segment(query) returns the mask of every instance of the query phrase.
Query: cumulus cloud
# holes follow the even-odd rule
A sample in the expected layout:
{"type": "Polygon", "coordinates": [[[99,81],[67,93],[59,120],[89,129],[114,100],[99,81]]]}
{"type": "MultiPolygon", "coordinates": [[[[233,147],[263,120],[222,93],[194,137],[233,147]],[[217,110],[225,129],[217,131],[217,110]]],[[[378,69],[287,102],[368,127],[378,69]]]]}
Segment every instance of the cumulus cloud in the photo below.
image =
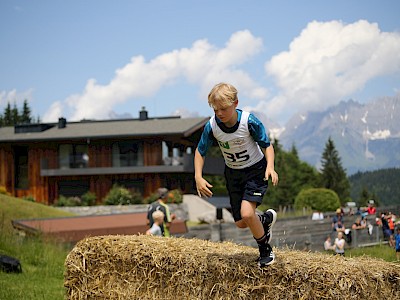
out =
{"type": "Polygon", "coordinates": [[[190,111],[185,108],[179,108],[174,111],[172,115],[175,116],[180,116],[182,118],[190,118],[199,117],[199,113],[196,111],[190,111]]]}
{"type": "Polygon", "coordinates": [[[353,93],[362,89],[368,81],[379,76],[391,74],[400,71],[400,33],[381,32],[376,23],[370,23],[363,20],[350,24],[345,24],[339,21],[323,22],[312,21],[290,45],[289,50],[276,55],[264,65],[268,75],[274,79],[280,92],[269,101],[260,101],[256,109],[268,112],[281,117],[288,117],[289,112],[324,109],[339,102],[353,93]]]}
{"type": "Polygon", "coordinates": [[[51,121],[55,122],[54,121],[58,120],[58,118],[66,116],[63,108],[63,104],[59,101],[55,101],[57,102],[53,102],[47,112],[43,119],[43,121],[47,122],[51,121]]]}
{"type": "Polygon", "coordinates": [[[20,105],[22,104],[24,100],[28,100],[32,98],[32,97],[33,90],[31,89],[22,92],[18,92],[16,91],[18,90],[15,89],[8,91],[0,91],[0,106],[6,106],[9,102],[12,106],[15,102],[15,104],[20,105]]]}
{"type": "Polygon", "coordinates": [[[206,40],[199,40],[194,42],[191,48],[184,48],[159,55],[148,62],[143,56],[134,56],[129,63],[121,68],[116,70],[115,75],[111,81],[105,85],[98,84],[95,79],[89,79],[82,93],[72,95],[63,101],[52,106],[44,116],[44,121],[54,121],[61,111],[71,110],[70,120],[107,118],[116,105],[136,99],[150,97],[156,94],[162,87],[173,84],[182,78],[192,84],[199,86],[201,96],[207,93],[214,84],[223,78],[239,87],[242,94],[261,100],[267,98],[268,90],[252,79],[250,75],[239,68],[244,63],[260,52],[263,46],[261,39],[253,36],[249,31],[245,30],[234,33],[224,47],[220,49],[212,45],[206,40]]]}
{"type": "MultiPolygon", "coordinates": [[[[400,34],[396,32],[382,32],[376,23],[361,20],[351,24],[346,24],[340,21],[323,22],[311,21],[290,44],[288,50],[267,58],[264,67],[268,79],[274,82],[259,82],[246,71],[246,63],[259,59],[264,46],[261,38],[255,36],[248,30],[234,32],[223,47],[217,47],[205,39],[195,41],[190,47],[173,50],[148,60],[143,56],[135,56],[124,66],[116,70],[113,78],[107,84],[100,84],[93,78],[88,80],[84,90],[52,105],[43,117],[43,121],[56,121],[60,115],[74,121],[85,119],[107,119],[119,105],[132,101],[150,99],[158,93],[163,87],[177,85],[185,82],[199,89],[199,98],[206,100],[209,91],[215,83],[222,81],[230,82],[238,88],[240,99],[249,99],[254,107],[246,106],[249,110],[262,112],[277,121],[284,122],[296,112],[325,109],[361,91],[370,80],[400,72],[400,34]],[[275,92],[272,96],[266,86],[272,86],[275,92]]],[[[193,115],[189,111],[178,110],[187,117],[193,115]]],[[[0,101],[6,97],[4,92],[0,96],[0,101]]]]}

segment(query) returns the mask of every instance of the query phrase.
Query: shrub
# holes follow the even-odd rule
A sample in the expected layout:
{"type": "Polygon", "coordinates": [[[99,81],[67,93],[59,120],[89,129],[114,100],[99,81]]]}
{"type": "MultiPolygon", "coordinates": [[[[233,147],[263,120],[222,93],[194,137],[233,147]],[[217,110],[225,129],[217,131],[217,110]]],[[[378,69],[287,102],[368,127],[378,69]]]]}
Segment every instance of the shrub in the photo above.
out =
{"type": "Polygon", "coordinates": [[[132,198],[131,204],[143,204],[143,199],[142,195],[138,192],[131,192],[132,198]]]}
{"type": "Polygon", "coordinates": [[[61,207],[68,206],[81,206],[82,201],[81,200],[79,197],[68,197],[68,198],[62,195],[60,195],[60,196],[56,201],[54,205],[57,206],[61,207]]]}
{"type": "Polygon", "coordinates": [[[312,188],[308,189],[300,190],[300,192],[296,197],[294,205],[296,209],[301,209],[304,207],[308,207],[314,210],[321,211],[321,212],[332,211],[340,207],[340,201],[338,195],[333,191],[329,189],[321,188],[312,188]]]}
{"type": "Polygon", "coordinates": [[[143,202],[147,204],[151,203],[157,200],[158,200],[159,195],[157,194],[159,193],[154,193],[144,199],[143,202]]]}
{"type": "MultiPolygon", "coordinates": [[[[167,201],[165,202],[172,204],[172,203],[177,204],[178,204],[182,203],[183,199],[183,197],[182,193],[179,189],[169,190],[167,201]]],[[[147,197],[143,200],[143,203],[151,203],[157,200],[159,196],[157,192],[154,193],[147,197]]]]}
{"type": "Polygon", "coordinates": [[[167,203],[173,203],[178,204],[182,203],[183,199],[183,197],[182,192],[178,189],[174,189],[169,192],[168,195],[167,203]]]}
{"type": "Polygon", "coordinates": [[[129,190],[116,184],[115,183],[104,199],[104,203],[107,205],[125,205],[132,204],[134,200],[133,196],[129,190]]]}
{"type": "Polygon", "coordinates": [[[90,206],[95,205],[96,201],[96,195],[93,193],[89,191],[87,192],[81,196],[81,205],[84,206],[90,206]]]}

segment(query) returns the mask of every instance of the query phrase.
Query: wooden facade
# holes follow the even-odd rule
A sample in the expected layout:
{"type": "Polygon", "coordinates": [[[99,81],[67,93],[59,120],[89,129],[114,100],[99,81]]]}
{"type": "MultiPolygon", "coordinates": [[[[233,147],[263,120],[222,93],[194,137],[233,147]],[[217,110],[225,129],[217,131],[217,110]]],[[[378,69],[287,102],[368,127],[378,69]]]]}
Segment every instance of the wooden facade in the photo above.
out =
{"type": "MultiPolygon", "coordinates": [[[[12,128],[0,128],[0,186],[4,186],[10,194],[17,197],[32,197],[38,202],[46,204],[53,204],[61,195],[68,196],[81,196],[85,191],[90,191],[96,194],[97,202],[100,204],[113,185],[117,183],[142,194],[146,198],[159,187],[164,186],[170,189],[180,189],[187,194],[194,191],[193,152],[207,118],[194,120],[170,119],[166,120],[146,119],[148,127],[144,127],[138,120],[124,121],[131,129],[132,133],[118,132],[118,120],[96,124],[96,131],[90,132],[90,124],[77,122],[67,126],[67,130],[57,129],[56,125],[40,132],[29,132],[29,128],[22,133],[11,132],[12,128]],[[63,163],[63,147],[66,149],[85,148],[85,162],[73,166],[63,163]],[[115,144],[119,143],[137,145],[139,150],[129,152],[134,158],[130,165],[116,155],[115,144]],[[169,156],[173,157],[173,150],[178,149],[179,164],[166,164],[164,160],[165,147],[169,156]],[[157,126],[161,128],[155,133],[151,126],[157,126]],[[114,127],[116,132],[104,134],[104,132],[111,132],[114,127]],[[150,131],[145,133],[146,128],[150,131]],[[135,158],[140,162],[135,162],[135,158]]],[[[209,174],[218,174],[222,172],[221,168],[215,169],[215,164],[210,169],[209,174]]],[[[68,159],[70,152],[64,158],[68,159]]]]}

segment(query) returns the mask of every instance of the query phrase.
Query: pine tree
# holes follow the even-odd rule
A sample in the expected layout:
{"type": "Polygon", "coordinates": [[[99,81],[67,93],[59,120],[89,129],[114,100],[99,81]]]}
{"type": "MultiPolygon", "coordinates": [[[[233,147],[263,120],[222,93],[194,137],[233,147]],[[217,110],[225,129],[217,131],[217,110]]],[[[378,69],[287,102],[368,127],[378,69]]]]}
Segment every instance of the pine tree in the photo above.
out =
{"type": "Polygon", "coordinates": [[[359,201],[359,203],[358,201],[359,206],[367,206],[368,202],[371,198],[371,196],[368,190],[364,185],[360,194],[359,201]]]}
{"type": "Polygon", "coordinates": [[[345,170],[342,166],[341,159],[332,139],[329,137],[322,155],[321,164],[322,165],[321,172],[321,185],[326,188],[335,191],[339,197],[342,204],[350,200],[350,184],[346,174],[345,170]]]}
{"type": "Polygon", "coordinates": [[[8,101],[7,105],[4,110],[4,114],[3,118],[4,126],[9,126],[13,125],[12,122],[12,112],[10,103],[8,101]]]}
{"type": "MultiPolygon", "coordinates": [[[[31,114],[31,110],[30,108],[27,100],[24,100],[22,111],[22,113],[20,113],[15,102],[12,109],[11,106],[9,102],[8,101],[7,105],[4,110],[4,115],[0,114],[0,127],[5,126],[11,126],[19,124],[23,124],[35,122],[33,117],[32,119],[31,114]]],[[[38,115],[37,122],[38,123],[40,123],[40,118],[38,115]]]]}
{"type": "Polygon", "coordinates": [[[294,145],[289,153],[284,151],[276,138],[274,143],[275,157],[275,169],[279,175],[279,183],[277,187],[270,186],[268,189],[263,201],[267,206],[277,208],[280,206],[290,206],[294,204],[294,201],[298,193],[305,188],[318,187],[319,175],[316,169],[299,159],[297,151],[294,145]]]}
{"type": "Polygon", "coordinates": [[[31,123],[32,119],[31,114],[31,110],[28,104],[28,101],[26,100],[24,100],[23,106],[23,110],[21,115],[20,116],[20,122],[23,124],[31,123]]]}
{"type": "Polygon", "coordinates": [[[12,125],[20,124],[19,123],[19,118],[20,120],[19,113],[16,103],[14,102],[13,108],[11,112],[12,122],[11,126],[12,125]]]}
{"type": "Polygon", "coordinates": [[[296,157],[297,159],[299,158],[298,151],[294,143],[293,142],[292,147],[290,151],[290,153],[296,157]]]}

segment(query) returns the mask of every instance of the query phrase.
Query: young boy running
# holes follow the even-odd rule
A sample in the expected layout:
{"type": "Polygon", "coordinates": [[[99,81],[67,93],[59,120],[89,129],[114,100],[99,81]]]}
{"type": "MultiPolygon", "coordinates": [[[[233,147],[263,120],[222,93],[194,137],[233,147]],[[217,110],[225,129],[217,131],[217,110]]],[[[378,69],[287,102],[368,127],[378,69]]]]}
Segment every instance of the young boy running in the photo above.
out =
{"type": "Polygon", "coordinates": [[[270,142],[263,125],[253,114],[237,109],[238,104],[237,89],[231,85],[226,83],[218,83],[211,91],[208,96],[208,102],[216,114],[206,124],[195,153],[194,163],[196,187],[199,196],[211,197],[213,193],[210,189],[212,185],[203,178],[202,173],[207,151],[215,139],[218,143],[225,161],[225,171],[226,185],[230,198],[230,202],[235,223],[238,228],[249,228],[258,245],[260,254],[258,265],[262,267],[272,264],[275,260],[275,256],[270,245],[271,237],[271,229],[275,222],[277,217],[276,213],[273,209],[269,209],[261,215],[256,214],[256,207],[261,203],[268,186],[268,180],[271,176],[272,185],[278,185],[278,175],[274,169],[274,148],[270,142]]]}

